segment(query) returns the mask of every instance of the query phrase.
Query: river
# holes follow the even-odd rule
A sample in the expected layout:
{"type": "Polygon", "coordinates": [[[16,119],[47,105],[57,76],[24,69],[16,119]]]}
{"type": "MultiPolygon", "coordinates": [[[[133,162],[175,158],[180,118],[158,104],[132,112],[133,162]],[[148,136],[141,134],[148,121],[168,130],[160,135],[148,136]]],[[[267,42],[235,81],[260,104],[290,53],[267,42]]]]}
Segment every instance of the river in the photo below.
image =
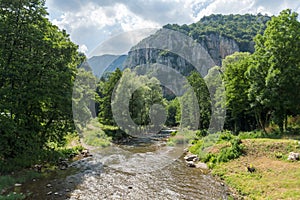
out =
{"type": "Polygon", "coordinates": [[[167,147],[163,139],[151,138],[140,138],[123,145],[114,145],[105,150],[101,150],[97,149],[93,150],[93,156],[71,163],[67,170],[60,170],[53,172],[46,178],[29,182],[22,187],[22,192],[30,192],[31,194],[27,199],[41,200],[50,199],[60,200],[63,199],[80,200],[125,199],[133,200],[138,199],[168,199],[172,200],[181,199],[227,199],[229,192],[227,186],[219,182],[210,174],[200,169],[187,167],[183,158],[182,148],[177,148],[182,153],[178,154],[176,147],[167,147]]]}

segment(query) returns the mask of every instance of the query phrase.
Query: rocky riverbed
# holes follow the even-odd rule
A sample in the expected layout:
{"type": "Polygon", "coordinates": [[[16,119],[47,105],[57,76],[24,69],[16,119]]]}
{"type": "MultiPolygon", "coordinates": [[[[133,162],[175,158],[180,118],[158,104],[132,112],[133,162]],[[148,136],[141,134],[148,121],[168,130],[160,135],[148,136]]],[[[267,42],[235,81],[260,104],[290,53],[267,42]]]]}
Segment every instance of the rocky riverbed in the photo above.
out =
{"type": "MultiPolygon", "coordinates": [[[[111,165],[108,161],[107,157],[121,157],[118,152],[107,155],[103,154],[103,151],[97,150],[93,151],[93,156],[81,159],[70,164],[67,170],[56,171],[47,178],[30,182],[22,186],[21,190],[25,193],[30,192],[31,194],[28,199],[42,200],[49,199],[68,199],[75,200],[80,199],[84,200],[95,199],[172,199],[227,199],[230,190],[222,183],[216,180],[208,173],[199,168],[191,168],[187,166],[183,155],[177,158],[160,168],[152,168],[153,163],[141,163],[141,159],[147,162],[155,162],[151,156],[156,157],[157,148],[163,146],[161,141],[155,140],[153,141],[144,141],[135,145],[123,146],[126,150],[130,149],[131,153],[125,156],[118,165],[111,165]],[[150,166],[152,170],[133,170],[131,169],[125,170],[124,166],[135,166],[135,169],[150,169],[146,166],[150,166]],[[127,160],[133,165],[126,165],[127,160]],[[115,167],[121,164],[124,168],[115,167]],[[122,165],[122,161],[126,164],[122,165]],[[152,159],[145,159],[149,157],[152,159]]],[[[171,149],[168,146],[163,148],[171,149]]],[[[159,156],[156,162],[159,162],[159,156]]]]}

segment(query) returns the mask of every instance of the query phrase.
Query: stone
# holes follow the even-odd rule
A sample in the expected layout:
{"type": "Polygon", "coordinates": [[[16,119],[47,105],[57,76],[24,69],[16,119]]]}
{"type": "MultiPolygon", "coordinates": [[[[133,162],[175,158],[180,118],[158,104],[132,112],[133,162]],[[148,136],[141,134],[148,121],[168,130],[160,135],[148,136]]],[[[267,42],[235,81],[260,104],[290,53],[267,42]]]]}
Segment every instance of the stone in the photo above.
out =
{"type": "Polygon", "coordinates": [[[18,183],[17,183],[16,182],[15,187],[21,187],[23,185],[18,183]]]}
{"type": "Polygon", "coordinates": [[[51,195],[52,193],[52,191],[51,191],[47,193],[47,195],[51,195]]]}
{"type": "Polygon", "coordinates": [[[36,164],[35,166],[34,164],[34,167],[35,171],[40,172],[42,171],[43,166],[41,165],[36,164]]]}
{"type": "Polygon", "coordinates": [[[251,173],[255,172],[257,170],[252,166],[247,166],[247,171],[251,173]]]}
{"type": "Polygon", "coordinates": [[[197,155],[190,154],[192,155],[187,155],[183,158],[187,161],[192,161],[197,158],[198,158],[197,155]]]}
{"type": "Polygon", "coordinates": [[[84,149],[84,151],[83,149],[81,153],[83,157],[89,157],[92,155],[90,154],[88,149],[84,149]]]}
{"type": "Polygon", "coordinates": [[[288,157],[288,160],[295,161],[299,160],[300,156],[300,154],[299,153],[291,152],[290,153],[288,157]]]}
{"type": "Polygon", "coordinates": [[[207,170],[209,169],[207,165],[208,164],[206,164],[202,162],[198,162],[195,166],[197,168],[199,168],[207,170]]]}
{"type": "Polygon", "coordinates": [[[188,167],[194,167],[192,168],[196,167],[195,163],[192,161],[188,161],[187,164],[188,167]]]}
{"type": "Polygon", "coordinates": [[[49,188],[53,186],[51,184],[47,184],[46,187],[50,187],[49,188]]]}

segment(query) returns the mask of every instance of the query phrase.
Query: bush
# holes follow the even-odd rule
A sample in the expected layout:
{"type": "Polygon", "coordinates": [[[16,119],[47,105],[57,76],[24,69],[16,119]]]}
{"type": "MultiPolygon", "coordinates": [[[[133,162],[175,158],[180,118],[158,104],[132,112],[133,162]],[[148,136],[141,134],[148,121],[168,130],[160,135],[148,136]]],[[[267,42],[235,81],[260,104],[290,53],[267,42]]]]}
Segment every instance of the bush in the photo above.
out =
{"type": "Polygon", "coordinates": [[[240,139],[248,139],[263,138],[264,136],[264,134],[260,131],[255,132],[257,131],[251,131],[253,132],[240,132],[238,136],[239,136],[240,139]]]}
{"type": "Polygon", "coordinates": [[[175,136],[177,133],[177,131],[174,131],[170,133],[171,136],[175,136]]]}
{"type": "Polygon", "coordinates": [[[219,142],[224,141],[228,141],[232,140],[235,136],[229,131],[224,131],[226,132],[222,132],[219,137],[219,142]]]}
{"type": "Polygon", "coordinates": [[[204,137],[208,135],[208,131],[205,129],[201,130],[197,130],[196,132],[196,136],[200,138],[204,137]]]}
{"type": "Polygon", "coordinates": [[[190,152],[191,152],[198,155],[201,160],[207,163],[210,168],[213,168],[217,163],[226,162],[230,161],[230,160],[238,158],[243,152],[243,147],[241,143],[241,139],[236,136],[233,135],[229,132],[222,132],[224,133],[212,134],[205,137],[201,140],[198,140],[193,146],[189,148],[190,152]],[[219,153],[213,153],[205,151],[210,148],[208,147],[219,148],[220,148],[218,152],[219,153]],[[219,147],[218,145],[219,143],[222,147],[219,147]],[[226,143],[226,145],[221,145],[221,144],[226,143]],[[217,138],[218,134],[220,136],[217,138]]]}
{"type": "Polygon", "coordinates": [[[189,148],[189,151],[194,154],[199,155],[201,154],[203,145],[203,140],[199,140],[195,143],[197,144],[195,144],[189,148]]]}

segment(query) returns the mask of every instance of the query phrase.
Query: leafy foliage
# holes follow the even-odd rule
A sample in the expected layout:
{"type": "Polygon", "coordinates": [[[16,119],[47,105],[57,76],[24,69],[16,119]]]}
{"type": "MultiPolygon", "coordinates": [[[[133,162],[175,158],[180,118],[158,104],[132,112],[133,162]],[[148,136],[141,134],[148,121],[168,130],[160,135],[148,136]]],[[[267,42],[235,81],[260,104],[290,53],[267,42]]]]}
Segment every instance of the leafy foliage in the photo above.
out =
{"type": "Polygon", "coordinates": [[[253,130],[255,127],[255,120],[253,111],[251,109],[250,102],[248,98],[248,91],[250,87],[250,83],[246,75],[247,70],[251,62],[251,58],[249,53],[243,53],[237,52],[232,55],[226,57],[223,61],[222,67],[224,72],[223,79],[226,89],[225,93],[226,99],[226,105],[227,117],[226,126],[234,130],[235,133],[237,133],[241,130],[253,130]]]}
{"type": "Polygon", "coordinates": [[[243,147],[241,143],[241,141],[239,137],[235,136],[230,132],[228,132],[224,131],[224,132],[209,135],[197,141],[195,145],[189,148],[189,150],[193,153],[198,155],[203,161],[208,163],[209,167],[214,167],[216,164],[229,161],[237,158],[243,154],[243,147]],[[218,136],[216,142],[216,137],[214,136],[218,136]]]}
{"type": "Polygon", "coordinates": [[[259,33],[263,33],[266,27],[266,23],[270,20],[270,16],[264,16],[260,14],[256,15],[247,14],[245,15],[232,15],[234,14],[227,15],[223,15],[219,14],[215,15],[212,15],[203,17],[200,21],[190,25],[184,25],[180,26],[176,24],[170,25],[172,24],[165,25],[164,28],[166,28],[182,32],[192,37],[199,42],[205,41],[205,37],[210,34],[216,33],[233,39],[238,42],[240,51],[244,51],[253,52],[253,38],[259,33]]]}
{"type": "Polygon", "coordinates": [[[120,69],[118,68],[117,67],[116,71],[108,75],[108,78],[100,81],[98,84],[97,90],[98,96],[100,98],[97,99],[99,106],[98,116],[101,123],[108,125],[115,125],[111,108],[112,94],[113,96],[114,89],[118,82],[121,78],[122,77],[122,73],[120,69]]]}
{"type": "Polygon", "coordinates": [[[197,98],[198,103],[199,107],[200,116],[199,117],[200,121],[199,122],[199,129],[208,129],[210,121],[211,109],[210,99],[210,95],[208,89],[204,80],[198,72],[195,71],[191,73],[192,74],[188,77],[188,81],[191,86],[192,86],[197,98]]]}
{"type": "Polygon", "coordinates": [[[70,41],[69,37],[65,31],[60,31],[57,26],[52,25],[46,17],[47,13],[44,6],[45,1],[39,0],[24,1],[1,1],[0,18],[0,80],[0,156],[1,164],[6,165],[7,159],[19,158],[23,155],[31,155],[44,150],[49,141],[56,142],[63,142],[63,136],[74,129],[72,117],[72,88],[77,66],[80,61],[77,51],[78,47],[70,41]]]}
{"type": "MultiPolygon", "coordinates": [[[[300,93],[298,89],[300,85],[300,58],[298,54],[300,47],[300,38],[299,34],[300,28],[300,22],[297,20],[298,14],[288,9],[281,12],[279,16],[275,17],[269,22],[266,30],[263,35],[258,35],[255,39],[256,44],[255,48],[256,50],[253,56],[254,60],[254,64],[249,67],[249,76],[251,84],[249,95],[253,103],[254,109],[258,110],[258,115],[261,119],[261,113],[271,113],[275,122],[280,128],[281,132],[287,128],[287,116],[290,114],[299,114],[299,105],[300,93]]],[[[260,126],[264,126],[262,122],[260,126]]]]}

